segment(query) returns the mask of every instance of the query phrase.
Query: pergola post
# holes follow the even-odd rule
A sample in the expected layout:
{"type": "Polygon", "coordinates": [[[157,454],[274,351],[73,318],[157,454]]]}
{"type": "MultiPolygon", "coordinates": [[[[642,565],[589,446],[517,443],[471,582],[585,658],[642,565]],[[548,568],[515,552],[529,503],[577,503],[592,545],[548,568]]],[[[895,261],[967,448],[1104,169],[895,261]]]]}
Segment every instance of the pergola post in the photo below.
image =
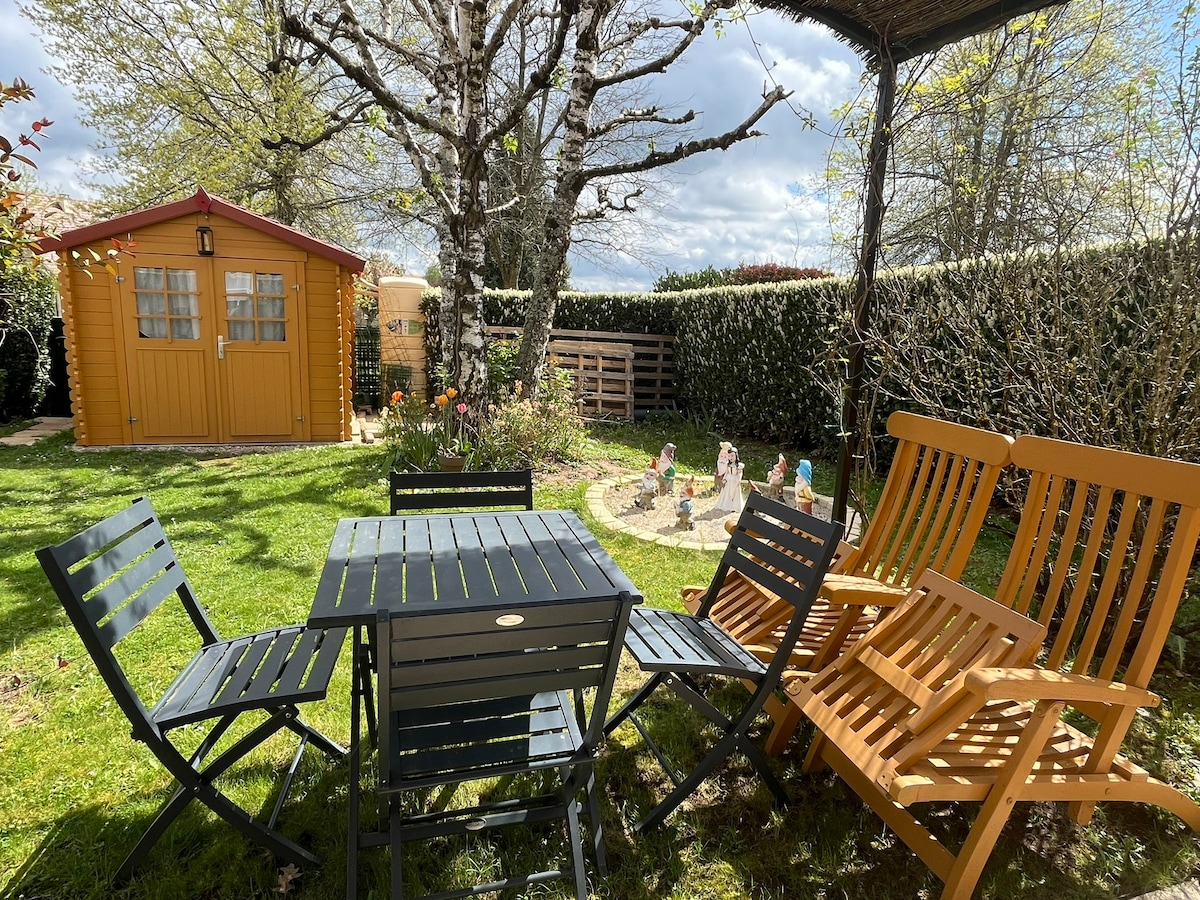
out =
{"type": "Polygon", "coordinates": [[[865,373],[866,334],[874,301],[876,274],[884,209],[883,192],[891,140],[891,130],[898,76],[898,66],[894,59],[886,55],[879,58],[875,123],[868,155],[862,244],[858,262],[848,361],[848,382],[841,415],[840,446],[836,475],[833,511],[839,521],[847,522],[850,482],[857,461],[860,435],[859,410],[865,373]]]}

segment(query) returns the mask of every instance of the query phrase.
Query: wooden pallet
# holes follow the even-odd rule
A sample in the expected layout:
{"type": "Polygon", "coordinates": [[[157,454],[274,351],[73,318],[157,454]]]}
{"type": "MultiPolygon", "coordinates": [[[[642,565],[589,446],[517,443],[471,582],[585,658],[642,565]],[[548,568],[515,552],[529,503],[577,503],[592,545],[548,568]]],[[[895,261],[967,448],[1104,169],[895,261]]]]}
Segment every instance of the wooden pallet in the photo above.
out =
{"type": "Polygon", "coordinates": [[[547,355],[558,367],[574,370],[576,379],[576,386],[581,402],[581,414],[589,418],[624,418],[632,420],[634,408],[633,382],[634,378],[633,364],[634,352],[630,345],[624,344],[555,340],[548,344],[547,355]]]}
{"type": "MultiPolygon", "coordinates": [[[[550,341],[577,341],[602,344],[607,347],[628,345],[633,351],[632,388],[634,404],[637,409],[651,411],[675,409],[673,350],[674,336],[667,335],[563,329],[553,329],[550,334],[550,341]]],[[[488,334],[502,340],[519,339],[523,328],[516,326],[487,326],[488,334]]]]}

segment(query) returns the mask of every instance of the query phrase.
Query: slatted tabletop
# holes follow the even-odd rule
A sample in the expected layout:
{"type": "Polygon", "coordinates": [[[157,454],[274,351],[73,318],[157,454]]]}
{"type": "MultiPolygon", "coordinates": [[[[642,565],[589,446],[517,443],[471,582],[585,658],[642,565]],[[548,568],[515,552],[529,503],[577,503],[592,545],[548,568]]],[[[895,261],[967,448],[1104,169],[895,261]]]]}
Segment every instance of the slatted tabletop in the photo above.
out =
{"type": "Polygon", "coordinates": [[[626,591],[636,604],[643,597],[575,514],[569,511],[520,511],[342,519],[337,525],[308,621],[312,629],[372,624],[379,609],[388,609],[394,615],[417,615],[492,609],[502,606],[548,604],[563,600],[608,599],[626,591]]]}

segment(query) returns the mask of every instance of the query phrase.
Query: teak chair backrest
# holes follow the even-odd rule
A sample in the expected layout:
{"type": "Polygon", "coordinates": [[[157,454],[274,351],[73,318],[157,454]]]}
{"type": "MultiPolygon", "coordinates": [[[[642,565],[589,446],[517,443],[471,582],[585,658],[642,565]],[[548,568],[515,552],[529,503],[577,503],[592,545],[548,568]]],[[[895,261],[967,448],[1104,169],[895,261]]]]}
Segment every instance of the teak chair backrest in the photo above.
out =
{"type": "Polygon", "coordinates": [[[1048,629],[1047,644],[1038,663],[1048,668],[1146,687],[1160,657],[1184,589],[1200,535],[1200,465],[1032,436],[1021,436],[1011,449],[1015,464],[1029,473],[1030,482],[1012,552],[997,591],[997,600],[1037,620],[1048,629]]]}
{"type": "Polygon", "coordinates": [[[928,566],[955,580],[962,574],[986,516],[1000,474],[1010,461],[1011,438],[998,433],[905,412],[894,412],[888,419],[888,432],[899,441],[875,514],[854,551],[837,563],[834,572],[870,576],[889,584],[906,585],[916,579],[928,566]]]}
{"type": "MultiPolygon", "coordinates": [[[[931,570],[924,572],[902,604],[836,661],[816,675],[803,689],[813,695],[805,709],[824,736],[855,748],[852,759],[886,787],[903,763],[924,755],[933,741],[924,740],[923,728],[933,720],[959,724],[980,706],[965,687],[966,673],[981,667],[1027,666],[1045,634],[1043,626],[931,570]]],[[[939,739],[945,732],[934,727],[929,731],[939,739]]],[[[815,742],[810,755],[819,749],[815,742]]]]}

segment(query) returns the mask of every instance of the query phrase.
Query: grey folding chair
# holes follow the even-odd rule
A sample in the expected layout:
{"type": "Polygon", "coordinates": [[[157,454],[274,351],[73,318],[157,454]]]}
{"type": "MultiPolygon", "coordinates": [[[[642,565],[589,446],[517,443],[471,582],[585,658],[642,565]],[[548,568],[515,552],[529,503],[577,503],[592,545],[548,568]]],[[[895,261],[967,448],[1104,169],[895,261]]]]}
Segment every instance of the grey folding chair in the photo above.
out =
{"type": "Polygon", "coordinates": [[[513,824],[565,820],[572,858],[571,867],[506,877],[501,880],[428,896],[457,897],[500,891],[558,878],[573,878],[578,899],[586,900],[587,887],[578,795],[584,793],[593,850],[600,873],[606,870],[593,766],[619,661],[621,645],[632,603],[628,593],[614,597],[519,607],[497,607],[410,618],[381,611],[377,620],[379,732],[379,801],[386,806],[387,830],[359,833],[357,796],[352,797],[348,897],[356,897],[358,849],[391,844],[391,898],[403,900],[403,847],[411,841],[470,834],[513,824]],[[540,773],[538,793],[456,809],[414,810],[416,790],[520,773],[540,773]],[[594,691],[590,703],[584,704],[584,690],[594,691]]]}
{"type": "MultiPolygon", "coordinates": [[[[177,782],[177,788],[119,868],[117,879],[125,880],[192,798],[200,801],[247,836],[289,862],[316,864],[317,857],[279,832],[275,826],[305,748],[310,742],[331,757],[342,758],[347,751],[300,720],[296,703],[324,698],[346,630],[313,631],[294,625],[222,641],[206,615],[146,497],[60,544],[37,550],[37,558],[112,695],[132,725],[132,738],[146,744],[177,782]],[[113,650],[172,596],[180,604],[195,627],[197,650],[160,698],[145,702],[113,650]],[[259,744],[283,728],[298,734],[300,743],[270,817],[263,824],[214,786],[214,780],[259,744]],[[171,729],[212,719],[217,720],[195,751],[186,757],[169,739],[171,729]],[[210,760],[210,753],[241,713],[263,711],[267,718],[210,760]]],[[[135,658],[132,649],[121,656],[135,658]]]]}
{"type": "Polygon", "coordinates": [[[843,524],[825,522],[752,491],[705,599],[694,616],[645,607],[634,609],[624,645],[643,670],[654,673],[605,725],[606,735],[629,717],[676,786],[636,827],[638,831],[657,826],[735,749],[746,755],[782,805],[787,794],[771,770],[765,754],[746,736],[751,724],[776,689],[843,532],[843,524]],[[770,663],[764,663],[708,616],[729,571],[736,570],[768,596],[775,596],[792,607],[792,614],[770,663]],[[686,778],[670,763],[635,712],[660,687],[668,687],[723,731],[722,736],[686,778]],[[710,701],[695,675],[719,675],[742,680],[753,689],[737,714],[729,718],[710,701]]]}

